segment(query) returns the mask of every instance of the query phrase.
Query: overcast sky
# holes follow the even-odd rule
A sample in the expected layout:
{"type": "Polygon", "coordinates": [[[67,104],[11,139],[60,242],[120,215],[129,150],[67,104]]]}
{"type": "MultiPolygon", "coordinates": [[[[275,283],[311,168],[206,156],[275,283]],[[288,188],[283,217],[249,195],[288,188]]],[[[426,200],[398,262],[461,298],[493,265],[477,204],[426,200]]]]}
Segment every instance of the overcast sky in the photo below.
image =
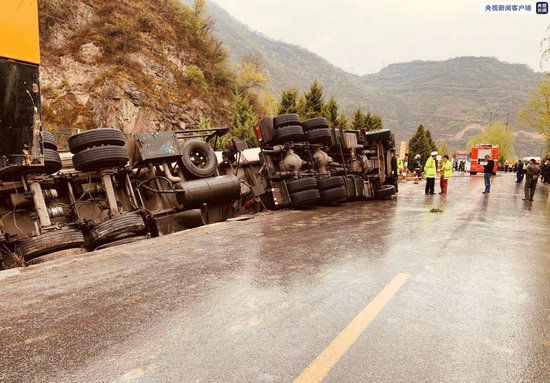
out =
{"type": "MultiPolygon", "coordinates": [[[[466,0],[299,0],[213,0],[241,22],[269,37],[305,47],[345,70],[359,74],[373,73],[392,63],[416,60],[438,60],[461,56],[493,56],[506,62],[527,64],[535,70],[540,71],[540,41],[550,33],[546,30],[550,22],[550,15],[482,15],[479,11],[480,1],[466,0]]],[[[508,0],[502,0],[495,3],[513,3],[508,0]]]]}

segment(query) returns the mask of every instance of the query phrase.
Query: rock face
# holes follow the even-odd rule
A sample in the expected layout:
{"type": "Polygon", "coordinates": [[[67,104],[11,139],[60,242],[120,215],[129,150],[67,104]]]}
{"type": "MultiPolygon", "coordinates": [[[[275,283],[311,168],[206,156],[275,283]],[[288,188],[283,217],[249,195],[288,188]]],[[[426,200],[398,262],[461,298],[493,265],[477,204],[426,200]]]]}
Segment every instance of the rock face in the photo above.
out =
{"type": "Polygon", "coordinates": [[[42,54],[41,77],[44,124],[53,128],[63,147],[63,140],[75,131],[99,127],[114,127],[130,133],[164,130],[178,130],[196,126],[201,117],[210,119],[215,126],[228,123],[233,77],[226,61],[226,53],[210,32],[211,25],[200,2],[192,9],[175,0],[162,0],[157,3],[144,0],[121,2],[117,0],[41,0],[41,40],[42,54]],[[187,71],[191,65],[194,71],[187,71]]]}

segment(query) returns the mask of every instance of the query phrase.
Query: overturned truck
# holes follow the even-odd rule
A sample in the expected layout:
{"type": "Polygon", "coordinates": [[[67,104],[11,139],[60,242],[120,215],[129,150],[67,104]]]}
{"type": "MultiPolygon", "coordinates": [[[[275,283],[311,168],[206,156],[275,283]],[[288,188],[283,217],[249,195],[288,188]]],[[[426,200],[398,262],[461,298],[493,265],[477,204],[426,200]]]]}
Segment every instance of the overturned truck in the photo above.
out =
{"type": "Polygon", "coordinates": [[[346,130],[330,128],[325,118],[314,118],[302,122],[297,114],[288,114],[263,119],[255,128],[256,134],[260,143],[260,150],[235,150],[224,157],[230,165],[226,170],[238,175],[247,187],[248,198],[242,199],[248,202],[254,199],[260,204],[268,208],[296,207],[321,204],[332,204],[354,200],[391,198],[396,192],[395,184],[397,180],[392,174],[391,165],[392,158],[395,154],[395,138],[389,129],[370,132],[363,130],[346,130]],[[250,160],[257,155],[258,161],[250,160]],[[243,152],[243,156],[235,154],[243,152]]]}

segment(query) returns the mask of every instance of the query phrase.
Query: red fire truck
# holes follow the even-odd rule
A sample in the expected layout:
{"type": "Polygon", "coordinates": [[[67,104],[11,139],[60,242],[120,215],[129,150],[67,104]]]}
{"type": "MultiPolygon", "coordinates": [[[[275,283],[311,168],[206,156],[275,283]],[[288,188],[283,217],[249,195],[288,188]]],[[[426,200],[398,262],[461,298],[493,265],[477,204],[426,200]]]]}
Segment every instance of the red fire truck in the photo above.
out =
{"type": "Polygon", "coordinates": [[[470,170],[470,175],[476,175],[479,171],[480,173],[484,172],[484,167],[487,163],[484,156],[489,155],[492,160],[494,160],[494,168],[492,174],[495,175],[498,169],[499,147],[498,145],[484,144],[479,144],[473,146],[471,150],[470,161],[471,161],[470,170]]]}

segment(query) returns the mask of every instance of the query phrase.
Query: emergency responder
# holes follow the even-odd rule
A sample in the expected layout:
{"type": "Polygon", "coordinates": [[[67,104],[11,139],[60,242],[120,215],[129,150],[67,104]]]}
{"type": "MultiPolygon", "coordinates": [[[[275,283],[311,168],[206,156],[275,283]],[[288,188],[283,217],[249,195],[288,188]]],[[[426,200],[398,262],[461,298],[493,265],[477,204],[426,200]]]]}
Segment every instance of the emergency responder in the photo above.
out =
{"type": "Polygon", "coordinates": [[[397,165],[399,176],[401,176],[404,168],[403,161],[399,155],[398,153],[397,158],[397,165]]]}
{"type": "Polygon", "coordinates": [[[509,170],[510,165],[508,161],[505,161],[504,166],[504,171],[506,174],[509,170]]]}
{"type": "Polygon", "coordinates": [[[398,187],[399,173],[400,175],[398,168],[398,157],[396,157],[395,153],[393,153],[391,159],[391,165],[392,183],[395,187],[396,193],[398,193],[398,187]]]}
{"type": "Polygon", "coordinates": [[[437,166],[436,161],[437,151],[434,151],[429,158],[428,158],[424,167],[424,171],[426,175],[427,181],[425,189],[425,194],[431,194],[431,195],[435,194],[435,180],[437,173],[437,166]]]}
{"type": "Polygon", "coordinates": [[[414,159],[414,169],[417,174],[418,178],[421,179],[422,177],[422,166],[420,161],[421,157],[420,154],[416,154],[415,158],[414,159]]]}
{"type": "Polygon", "coordinates": [[[524,189],[525,197],[523,200],[533,201],[534,196],[537,182],[539,177],[541,173],[541,169],[536,163],[536,159],[531,159],[526,169],[525,184],[524,189]]]}
{"type": "Polygon", "coordinates": [[[484,166],[484,173],[485,189],[482,194],[488,194],[490,193],[492,172],[493,174],[494,170],[494,162],[489,155],[485,156],[486,163],[484,166]]]}
{"type": "Polygon", "coordinates": [[[447,194],[448,180],[450,179],[453,172],[452,165],[447,155],[444,155],[441,161],[441,173],[440,184],[441,190],[440,194],[447,194]]]}
{"type": "Polygon", "coordinates": [[[522,182],[524,174],[523,167],[524,169],[524,165],[522,161],[518,161],[516,168],[516,173],[517,181],[515,182],[519,183],[522,182]]]}

